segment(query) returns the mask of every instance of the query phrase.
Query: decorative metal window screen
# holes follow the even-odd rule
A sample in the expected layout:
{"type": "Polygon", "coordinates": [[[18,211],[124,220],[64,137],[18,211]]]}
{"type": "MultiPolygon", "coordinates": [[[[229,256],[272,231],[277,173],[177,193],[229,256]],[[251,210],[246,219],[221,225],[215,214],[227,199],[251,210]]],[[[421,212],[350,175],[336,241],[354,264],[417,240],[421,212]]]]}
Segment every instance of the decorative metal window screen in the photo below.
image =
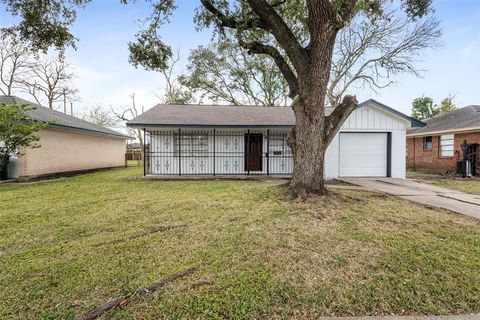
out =
{"type": "Polygon", "coordinates": [[[145,132],[145,154],[146,158],[145,173],[149,175],[284,175],[290,175],[293,171],[293,159],[291,151],[287,144],[287,131],[255,130],[204,130],[200,131],[178,130],[162,131],[149,130],[145,132]],[[249,136],[257,135],[256,143],[259,143],[258,134],[261,134],[261,150],[253,155],[248,153],[246,146],[249,136]],[[249,162],[254,157],[255,162],[261,161],[261,170],[255,171],[249,169],[249,162]]]}
{"type": "Polygon", "coordinates": [[[276,136],[272,136],[270,139],[269,147],[270,147],[269,151],[270,155],[275,156],[277,156],[285,154],[286,146],[286,139],[282,136],[278,135],[276,136]]]}
{"type": "Polygon", "coordinates": [[[194,157],[208,157],[208,135],[204,134],[188,133],[181,134],[176,133],[174,136],[175,156],[179,157],[180,151],[183,156],[194,157]]]}
{"type": "Polygon", "coordinates": [[[441,158],[442,157],[453,157],[454,153],[454,135],[441,135],[440,138],[440,145],[439,147],[440,151],[439,150],[441,158]]]}

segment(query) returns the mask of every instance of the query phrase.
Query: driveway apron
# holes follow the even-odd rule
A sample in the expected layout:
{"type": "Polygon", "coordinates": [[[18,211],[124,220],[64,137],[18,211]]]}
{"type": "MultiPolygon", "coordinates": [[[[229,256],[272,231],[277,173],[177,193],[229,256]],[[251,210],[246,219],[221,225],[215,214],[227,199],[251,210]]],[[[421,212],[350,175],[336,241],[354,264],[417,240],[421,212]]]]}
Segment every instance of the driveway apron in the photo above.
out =
{"type": "Polygon", "coordinates": [[[475,218],[480,219],[480,195],[476,195],[453,190],[439,187],[414,181],[407,179],[383,178],[343,178],[342,181],[362,187],[368,190],[384,192],[390,194],[412,201],[424,204],[429,206],[446,209],[475,218]]]}

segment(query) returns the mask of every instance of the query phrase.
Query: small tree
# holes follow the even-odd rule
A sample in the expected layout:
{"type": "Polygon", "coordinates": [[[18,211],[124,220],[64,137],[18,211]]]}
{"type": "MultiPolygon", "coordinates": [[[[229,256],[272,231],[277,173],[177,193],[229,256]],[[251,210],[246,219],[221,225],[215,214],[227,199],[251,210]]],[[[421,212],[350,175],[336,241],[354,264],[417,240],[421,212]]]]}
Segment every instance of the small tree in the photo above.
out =
{"type": "Polygon", "coordinates": [[[417,119],[422,120],[433,117],[436,113],[436,107],[433,103],[433,99],[429,97],[421,96],[423,97],[416,98],[413,100],[412,105],[412,117],[413,117],[417,119]]]}
{"type": "Polygon", "coordinates": [[[440,105],[434,104],[433,99],[429,97],[422,96],[413,100],[412,105],[412,117],[417,119],[422,120],[428,119],[435,116],[455,110],[456,108],[454,101],[455,96],[449,95],[448,97],[443,99],[440,103],[440,105]]]}
{"type": "Polygon", "coordinates": [[[439,111],[439,114],[450,112],[456,110],[456,105],[454,101],[455,97],[455,95],[449,95],[449,96],[443,99],[438,107],[439,111]]]}
{"type": "Polygon", "coordinates": [[[32,107],[25,105],[4,105],[0,105],[0,169],[3,169],[7,164],[10,156],[21,156],[23,148],[37,148],[41,146],[37,143],[40,139],[39,135],[35,133],[46,125],[44,123],[36,122],[26,115],[27,111],[32,110],[32,107]]]}

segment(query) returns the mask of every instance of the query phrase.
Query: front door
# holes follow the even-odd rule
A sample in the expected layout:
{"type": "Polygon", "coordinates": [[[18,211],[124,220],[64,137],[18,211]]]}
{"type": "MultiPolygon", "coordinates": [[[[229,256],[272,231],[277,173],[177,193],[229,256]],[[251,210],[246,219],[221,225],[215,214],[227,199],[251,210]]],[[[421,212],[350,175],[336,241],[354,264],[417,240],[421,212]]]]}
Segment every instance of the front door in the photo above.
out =
{"type": "Polygon", "coordinates": [[[245,134],[245,171],[262,171],[262,165],[263,143],[263,135],[256,133],[254,134],[245,134]]]}

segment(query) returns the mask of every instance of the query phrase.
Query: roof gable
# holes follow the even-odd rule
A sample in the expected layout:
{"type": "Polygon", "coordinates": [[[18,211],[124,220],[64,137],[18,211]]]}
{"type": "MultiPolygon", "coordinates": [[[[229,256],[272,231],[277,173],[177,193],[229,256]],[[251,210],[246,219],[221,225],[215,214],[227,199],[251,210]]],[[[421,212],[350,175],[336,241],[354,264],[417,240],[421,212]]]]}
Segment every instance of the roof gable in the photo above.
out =
{"type": "Polygon", "coordinates": [[[89,122],[67,114],[47,108],[15,96],[0,96],[0,104],[22,104],[29,105],[35,108],[35,109],[27,111],[27,115],[32,119],[37,121],[48,122],[50,127],[66,130],[97,134],[126,139],[128,136],[113,130],[95,125],[89,122]]]}
{"type": "Polygon", "coordinates": [[[357,106],[357,108],[361,108],[370,105],[372,105],[385,111],[405,120],[406,120],[410,123],[412,128],[421,127],[425,127],[426,124],[423,122],[414,118],[404,114],[392,108],[373,99],[369,99],[361,103],[357,106]]]}
{"type": "Polygon", "coordinates": [[[399,129],[404,130],[411,127],[411,121],[386,110],[373,103],[365,103],[355,109],[345,121],[342,126],[341,130],[363,130],[367,129],[374,130],[384,130],[399,129]]]}

